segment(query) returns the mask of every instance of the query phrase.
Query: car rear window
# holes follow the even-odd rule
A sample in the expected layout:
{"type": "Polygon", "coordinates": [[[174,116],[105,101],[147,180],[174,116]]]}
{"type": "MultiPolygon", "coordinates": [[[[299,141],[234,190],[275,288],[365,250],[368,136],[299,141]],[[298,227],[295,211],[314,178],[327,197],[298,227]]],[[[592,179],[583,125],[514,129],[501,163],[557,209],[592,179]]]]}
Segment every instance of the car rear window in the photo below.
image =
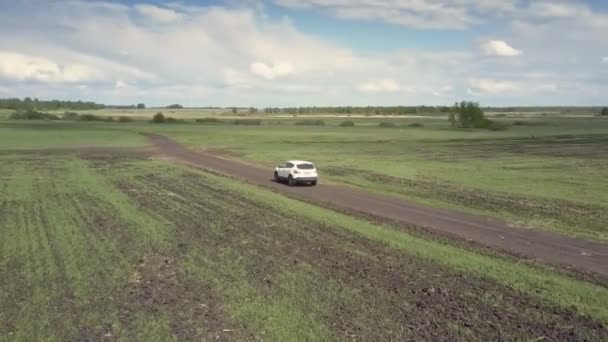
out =
{"type": "Polygon", "coordinates": [[[315,168],[313,164],[298,164],[297,167],[298,169],[305,170],[311,170],[315,168]]]}

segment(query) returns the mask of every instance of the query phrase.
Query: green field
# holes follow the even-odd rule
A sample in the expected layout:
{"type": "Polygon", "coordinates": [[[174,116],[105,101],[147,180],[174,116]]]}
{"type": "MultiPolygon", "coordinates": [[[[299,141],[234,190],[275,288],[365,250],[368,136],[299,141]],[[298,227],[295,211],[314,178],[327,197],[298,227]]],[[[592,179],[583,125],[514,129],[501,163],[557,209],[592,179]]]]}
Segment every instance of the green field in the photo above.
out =
{"type": "Polygon", "coordinates": [[[296,126],[290,121],[271,121],[266,125],[250,127],[230,125],[173,125],[151,126],[142,129],[168,135],[194,148],[213,148],[219,152],[271,168],[279,161],[286,159],[302,159],[315,161],[325,180],[353,185],[439,207],[449,207],[507,219],[522,225],[549,229],[602,241],[608,241],[608,181],[605,175],[608,169],[608,119],[597,117],[528,119],[525,126],[513,126],[509,131],[493,132],[485,130],[467,131],[452,129],[444,121],[433,119],[392,119],[399,124],[406,126],[412,122],[423,122],[424,128],[379,128],[377,123],[386,119],[361,119],[367,126],[343,127],[329,126],[296,126]]]}
{"type": "Polygon", "coordinates": [[[21,149],[67,148],[74,147],[123,147],[142,146],[146,144],[145,138],[133,131],[127,131],[120,129],[115,125],[104,125],[84,123],[62,122],[36,122],[14,121],[0,121],[0,150],[21,149]]]}
{"type": "Polygon", "coordinates": [[[195,149],[206,149],[271,168],[278,160],[296,158],[315,160],[325,181],[342,183],[439,207],[449,207],[506,218],[516,222],[606,241],[608,119],[591,117],[532,119],[505,132],[455,130],[437,118],[392,118],[397,128],[379,128],[386,118],[356,118],[356,127],[338,127],[343,118],[326,119],[326,126],[298,126],[295,119],[264,119],[262,126],[181,124],[0,121],[0,340],[191,340],[432,340],[442,338],[457,340],[607,339],[608,291],[602,282],[526,264],[509,257],[482,252],[387,225],[381,225],[288,198],[263,189],[168,162],[151,151],[141,131],[168,135],[195,149]],[[425,127],[407,127],[411,122],[423,122],[425,127]]]}
{"type": "Polygon", "coordinates": [[[16,121],[0,122],[0,145],[7,149],[18,148],[66,147],[76,144],[92,146],[134,146],[146,144],[139,132],[154,132],[167,135],[193,148],[206,148],[270,168],[284,159],[306,159],[316,162],[324,181],[337,182],[408,199],[427,205],[452,208],[506,219],[519,225],[548,229],[601,241],[608,241],[608,182],[605,176],[608,166],[608,118],[579,116],[575,117],[497,118],[505,122],[519,121],[524,124],[501,132],[482,130],[472,131],[453,129],[442,118],[350,118],[356,123],[356,127],[338,127],[343,118],[324,119],[326,126],[299,126],[294,124],[302,118],[264,119],[261,126],[232,125],[227,118],[220,124],[168,124],[156,125],[141,122],[127,123],[91,123],[49,122],[32,124],[16,121]],[[378,123],[392,121],[397,128],[380,128],[378,123]],[[425,126],[420,128],[407,127],[412,123],[421,123],[425,126]]]}
{"type": "Polygon", "coordinates": [[[416,237],[387,226],[379,226],[220,177],[156,160],[148,151],[126,150],[109,154],[101,151],[73,154],[63,150],[45,154],[9,152],[0,154],[0,340],[77,340],[81,339],[152,340],[182,339],[289,340],[367,340],[448,338],[462,340],[564,338],[602,340],[608,333],[601,325],[608,322],[608,290],[603,287],[497,257],[491,257],[416,237]]]}

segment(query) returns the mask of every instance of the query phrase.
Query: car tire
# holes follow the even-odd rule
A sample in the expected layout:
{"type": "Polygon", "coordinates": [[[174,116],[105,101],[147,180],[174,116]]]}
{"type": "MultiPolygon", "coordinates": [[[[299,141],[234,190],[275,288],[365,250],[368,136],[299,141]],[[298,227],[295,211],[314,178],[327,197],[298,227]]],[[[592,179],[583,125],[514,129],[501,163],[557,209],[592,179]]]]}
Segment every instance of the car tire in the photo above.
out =
{"type": "Polygon", "coordinates": [[[296,184],[295,179],[290,175],[288,178],[288,185],[291,186],[295,186],[296,184]]]}
{"type": "Polygon", "coordinates": [[[316,186],[317,185],[317,181],[313,181],[309,184],[311,184],[311,186],[316,186]]]}
{"type": "Polygon", "coordinates": [[[280,183],[280,179],[277,172],[274,172],[274,176],[273,179],[276,183],[280,183]]]}

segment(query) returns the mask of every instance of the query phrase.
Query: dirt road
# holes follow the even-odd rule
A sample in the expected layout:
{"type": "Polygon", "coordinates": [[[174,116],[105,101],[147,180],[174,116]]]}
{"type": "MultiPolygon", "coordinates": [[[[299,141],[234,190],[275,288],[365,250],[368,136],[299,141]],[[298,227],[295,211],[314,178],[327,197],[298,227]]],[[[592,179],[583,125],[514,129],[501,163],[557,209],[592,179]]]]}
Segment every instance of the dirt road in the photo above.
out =
{"type": "Polygon", "coordinates": [[[329,205],[333,207],[411,225],[419,226],[440,234],[473,241],[482,245],[557,266],[565,266],[586,272],[591,272],[608,280],[608,246],[551,232],[514,227],[507,222],[450,210],[425,207],[392,197],[373,194],[365,191],[343,186],[320,184],[315,187],[290,187],[270,181],[272,177],[271,170],[244,164],[237,161],[220,157],[211,153],[193,151],[164,136],[148,135],[152,142],[161,153],[167,156],[199,167],[242,179],[250,183],[263,186],[316,203],[329,205]]]}

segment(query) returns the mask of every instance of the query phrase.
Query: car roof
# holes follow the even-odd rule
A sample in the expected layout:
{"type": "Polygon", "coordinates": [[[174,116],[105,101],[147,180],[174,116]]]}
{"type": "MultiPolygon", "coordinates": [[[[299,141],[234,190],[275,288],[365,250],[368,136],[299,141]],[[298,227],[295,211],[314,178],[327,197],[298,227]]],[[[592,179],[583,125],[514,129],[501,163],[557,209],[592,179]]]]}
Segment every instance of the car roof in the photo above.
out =
{"type": "Polygon", "coordinates": [[[287,160],[289,161],[285,161],[293,164],[313,164],[312,162],[300,160],[287,160]]]}

